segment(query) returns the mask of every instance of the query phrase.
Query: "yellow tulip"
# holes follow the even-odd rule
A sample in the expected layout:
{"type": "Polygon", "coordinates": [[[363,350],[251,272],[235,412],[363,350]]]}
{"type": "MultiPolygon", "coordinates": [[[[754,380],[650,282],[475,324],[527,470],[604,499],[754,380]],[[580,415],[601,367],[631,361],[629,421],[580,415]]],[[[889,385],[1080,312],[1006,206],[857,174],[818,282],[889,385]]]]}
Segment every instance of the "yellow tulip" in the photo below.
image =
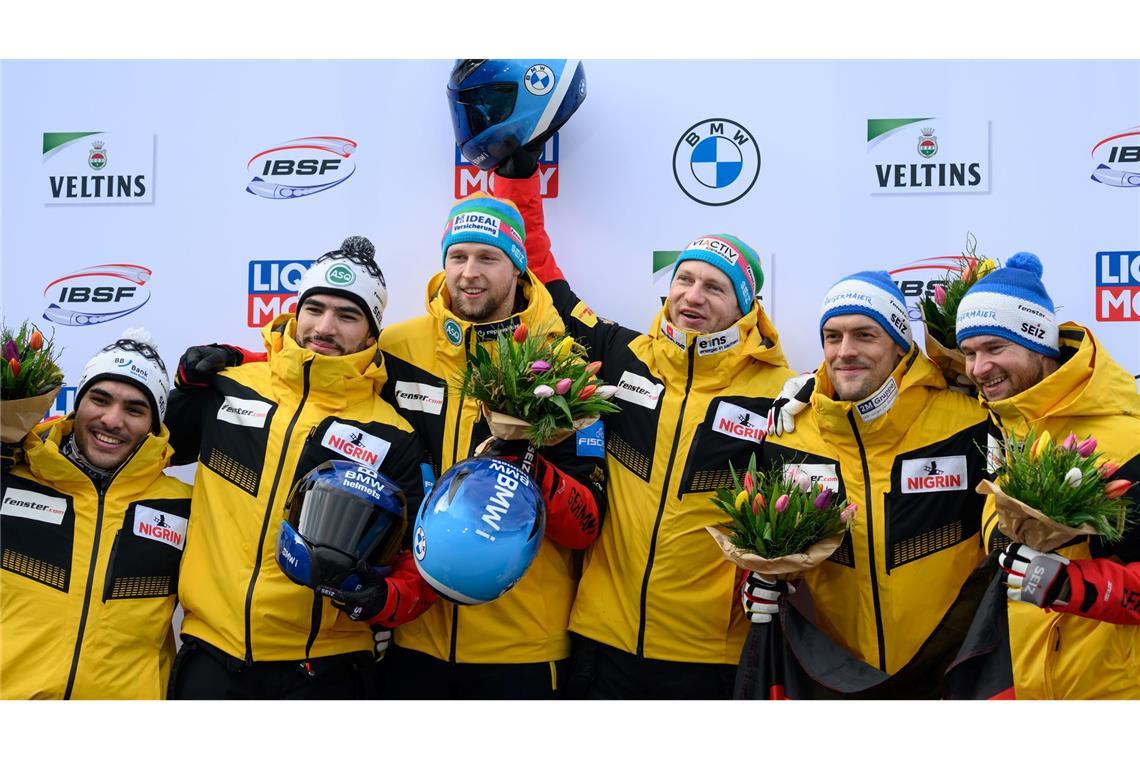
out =
{"type": "Polygon", "coordinates": [[[1030,450],[1030,455],[1034,457],[1039,457],[1044,450],[1050,446],[1052,440],[1048,431],[1044,431],[1039,438],[1035,440],[1030,450]]]}
{"type": "Polygon", "coordinates": [[[735,508],[740,509],[750,501],[749,494],[745,491],[741,491],[736,498],[735,503],[735,508]]]}
{"type": "Polygon", "coordinates": [[[553,354],[556,359],[563,359],[569,354],[574,344],[574,339],[570,336],[566,336],[557,344],[553,351],[553,354]]]}
{"type": "Polygon", "coordinates": [[[992,260],[984,257],[979,263],[977,270],[977,277],[980,279],[996,268],[995,262],[992,260]]]}

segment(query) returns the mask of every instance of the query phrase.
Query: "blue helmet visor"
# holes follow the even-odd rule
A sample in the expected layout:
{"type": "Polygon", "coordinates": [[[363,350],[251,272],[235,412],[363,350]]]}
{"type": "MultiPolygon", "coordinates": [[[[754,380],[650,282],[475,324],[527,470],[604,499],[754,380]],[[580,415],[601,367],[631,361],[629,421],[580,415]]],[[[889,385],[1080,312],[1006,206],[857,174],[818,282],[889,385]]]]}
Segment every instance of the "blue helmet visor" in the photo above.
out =
{"type": "Polygon", "coordinates": [[[491,126],[501,123],[510,117],[514,110],[517,98],[517,85],[513,83],[492,83],[465,89],[448,89],[453,125],[457,144],[462,145],[491,126]]]}

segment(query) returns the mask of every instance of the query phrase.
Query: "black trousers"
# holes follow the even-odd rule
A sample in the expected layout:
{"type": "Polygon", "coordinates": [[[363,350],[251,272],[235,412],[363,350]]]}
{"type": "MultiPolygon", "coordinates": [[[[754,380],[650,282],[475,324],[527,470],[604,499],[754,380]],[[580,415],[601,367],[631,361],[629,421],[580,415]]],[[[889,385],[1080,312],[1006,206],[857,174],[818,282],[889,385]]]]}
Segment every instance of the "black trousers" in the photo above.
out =
{"type": "Polygon", "coordinates": [[[183,644],[175,659],[167,692],[168,699],[195,700],[222,699],[308,699],[313,700],[336,699],[369,699],[377,696],[374,686],[374,660],[371,652],[358,652],[300,661],[277,661],[255,662],[250,665],[195,637],[182,635],[183,644]]]}
{"type": "Polygon", "coordinates": [[[572,651],[569,677],[564,696],[573,699],[634,699],[643,700],[666,699],[703,700],[710,699],[731,699],[737,669],[735,665],[677,662],[642,658],[596,641],[572,634],[572,651]]]}
{"type": "Polygon", "coordinates": [[[385,685],[384,697],[395,699],[549,699],[559,696],[558,681],[567,661],[513,664],[483,664],[451,663],[414,650],[399,647],[392,645],[381,666],[385,685]]]}

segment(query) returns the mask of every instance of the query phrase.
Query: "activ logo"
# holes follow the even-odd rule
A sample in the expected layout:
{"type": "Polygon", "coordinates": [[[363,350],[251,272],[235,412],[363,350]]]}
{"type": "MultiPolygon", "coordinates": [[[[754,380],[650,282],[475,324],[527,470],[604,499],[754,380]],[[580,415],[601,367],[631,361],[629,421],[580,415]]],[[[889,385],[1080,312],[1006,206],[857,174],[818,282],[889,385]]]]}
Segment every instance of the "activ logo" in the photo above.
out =
{"type": "Polygon", "coordinates": [[[349,138],[332,136],[311,136],[291,140],[254,154],[246,164],[250,179],[246,187],[247,192],[263,198],[278,199],[292,199],[308,196],[331,189],[344,182],[354,174],[356,167],[353,157],[359,143],[349,138]]]}
{"type": "Polygon", "coordinates": [[[689,198],[703,205],[720,206],[735,202],[748,193],[754,185],[760,170],[761,158],[757,142],[747,128],[732,120],[715,118],[702,120],[685,130],[676,144],[673,155],[673,173],[678,186],[689,198]]]}
{"type": "Polygon", "coordinates": [[[984,120],[962,121],[928,117],[910,118],[867,119],[867,178],[871,194],[921,194],[955,192],[989,193],[990,123],[984,120]]]}
{"type": "MultiPolygon", "coordinates": [[[[459,200],[476,191],[490,193],[489,180],[490,174],[464,159],[459,148],[454,148],[454,197],[459,200]]],[[[540,195],[544,198],[556,198],[558,194],[559,146],[559,136],[556,131],[546,142],[538,163],[538,173],[540,184],[540,195]]]]}
{"type": "Polygon", "coordinates": [[[1092,148],[1091,156],[1098,163],[1091,176],[1093,181],[1110,186],[1140,188],[1140,124],[1118,134],[1111,135],[1097,142],[1092,148]]]}
{"type": "Polygon", "coordinates": [[[1140,251],[1106,251],[1097,253],[1096,296],[1096,321],[1140,321],[1140,251]]]}
{"type": "Polygon", "coordinates": [[[919,259],[899,267],[889,270],[889,275],[904,295],[909,319],[913,321],[922,321],[922,313],[917,301],[924,296],[933,296],[934,286],[940,283],[953,273],[957,272],[966,265],[968,258],[961,255],[946,255],[919,259]]]}
{"type": "MultiPolygon", "coordinates": [[[[654,250],[652,254],[652,281],[655,292],[659,295],[662,305],[666,301],[671,286],[675,263],[681,252],[677,250],[654,250]]],[[[754,248],[760,261],[761,267],[764,274],[764,281],[757,296],[761,303],[765,312],[770,318],[774,318],[774,294],[772,289],[774,280],[774,254],[754,248]]]]}
{"type": "Polygon", "coordinates": [[[42,132],[43,200],[46,205],[119,204],[150,204],[154,202],[154,187],[153,183],[156,145],[155,135],[96,131],[79,132],[42,132]]]}
{"type": "Polygon", "coordinates": [[[304,274],[312,264],[313,260],[255,260],[249,262],[247,308],[247,325],[251,327],[260,327],[271,322],[281,314],[295,311],[299,285],[304,274]]]}
{"type": "Polygon", "coordinates": [[[48,304],[42,316],[58,325],[83,326],[98,325],[130,314],[143,307],[151,297],[147,284],[153,272],[149,268],[132,264],[103,264],[76,271],[52,281],[43,290],[48,304]]]}

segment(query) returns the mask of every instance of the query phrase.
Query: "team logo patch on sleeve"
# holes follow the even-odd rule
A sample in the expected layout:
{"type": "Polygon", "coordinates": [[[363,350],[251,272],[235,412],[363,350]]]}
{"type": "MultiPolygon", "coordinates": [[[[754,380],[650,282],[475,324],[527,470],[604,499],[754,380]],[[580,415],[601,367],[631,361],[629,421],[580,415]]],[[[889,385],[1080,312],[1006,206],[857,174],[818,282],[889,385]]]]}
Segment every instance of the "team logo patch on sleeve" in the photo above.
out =
{"type": "Polygon", "coordinates": [[[425,384],[401,381],[397,381],[395,385],[395,398],[399,407],[411,411],[417,411],[435,415],[441,415],[445,392],[444,388],[425,384]]]}
{"type": "Polygon", "coordinates": [[[55,497],[22,489],[10,488],[4,492],[2,505],[0,505],[0,514],[7,516],[34,520],[57,525],[61,525],[67,510],[67,500],[61,497],[55,497]]]}
{"type": "Polygon", "coordinates": [[[232,424],[248,427],[264,428],[271,407],[271,403],[255,400],[226,396],[217,414],[217,419],[232,424]]]}
{"type": "Polygon", "coordinates": [[[765,436],[766,418],[757,413],[725,401],[720,401],[712,427],[715,432],[739,439],[760,443],[765,436]]]}
{"type": "Polygon", "coordinates": [[[187,519],[140,504],[135,506],[133,533],[140,537],[161,542],[173,547],[181,551],[184,546],[187,527],[187,519]]]}
{"type": "Polygon", "coordinates": [[[618,390],[613,397],[650,409],[656,408],[664,388],[663,384],[655,383],[649,379],[625,370],[618,382],[618,390]]]}
{"type": "Polygon", "coordinates": [[[967,462],[964,455],[902,460],[902,492],[906,494],[964,490],[968,489],[967,462]]]}
{"type": "Polygon", "coordinates": [[[322,446],[341,454],[347,458],[375,469],[384,459],[391,445],[389,442],[350,425],[334,422],[329,427],[322,441],[322,446]]]}

